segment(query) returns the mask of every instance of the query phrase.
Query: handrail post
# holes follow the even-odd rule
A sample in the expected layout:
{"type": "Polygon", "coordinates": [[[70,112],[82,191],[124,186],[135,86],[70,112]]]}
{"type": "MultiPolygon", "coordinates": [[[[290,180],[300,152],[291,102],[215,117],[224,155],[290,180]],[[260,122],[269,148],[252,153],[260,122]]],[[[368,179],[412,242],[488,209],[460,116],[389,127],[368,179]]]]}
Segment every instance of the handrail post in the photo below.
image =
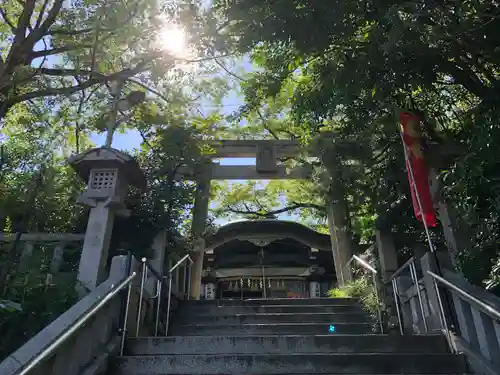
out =
{"type": "Polygon", "coordinates": [[[381,306],[381,304],[378,291],[376,277],[376,273],[372,273],[372,279],[375,296],[376,297],[377,309],[379,324],[381,332],[382,335],[384,332],[382,320],[382,314],[380,304],[381,306]]]}
{"type": "Polygon", "coordinates": [[[139,335],[141,318],[144,287],[145,282],[147,277],[147,269],[146,258],[141,258],[142,264],[142,274],[140,288],[140,292],[138,308],[138,312],[136,324],[136,337],[140,336],[139,335]]]}
{"type": "Polygon", "coordinates": [[[382,334],[384,330],[383,327],[382,318],[382,314],[380,305],[381,305],[378,291],[376,278],[377,270],[368,263],[356,255],[353,255],[345,265],[344,269],[348,267],[355,259],[359,264],[372,273],[372,280],[377,306],[377,310],[378,320],[380,328],[382,334]]]}
{"type": "Polygon", "coordinates": [[[170,312],[172,300],[172,272],[176,270],[185,260],[189,261],[189,265],[188,267],[189,271],[188,284],[188,295],[187,299],[189,300],[189,296],[191,289],[191,282],[190,284],[191,276],[191,266],[193,263],[193,261],[189,255],[190,254],[186,254],[168,271],[168,285],[167,308],[167,320],[165,330],[165,336],[168,336],[168,328],[170,324],[170,312]]]}
{"type": "Polygon", "coordinates": [[[432,276],[432,278],[438,282],[444,284],[448,288],[456,292],[463,297],[471,302],[475,304],[487,314],[493,317],[497,320],[500,320],[500,312],[493,307],[483,302],[479,299],[471,295],[459,287],[448,281],[442,277],[436,274],[431,271],[427,271],[428,274],[432,276]]]}
{"type": "Polygon", "coordinates": [[[126,338],[127,330],[127,324],[129,312],[131,293],[132,287],[132,283],[129,283],[128,286],[127,291],[126,304],[124,316],[124,321],[123,325],[121,342],[120,349],[120,356],[123,356],[125,342],[126,338]]]}
{"type": "MultiPolygon", "coordinates": [[[[474,307],[475,310],[479,312],[487,315],[494,321],[500,320],[500,312],[497,307],[484,302],[482,299],[475,296],[463,286],[458,285],[429,270],[426,272],[431,276],[439,308],[439,315],[441,328],[447,339],[450,350],[454,353],[458,350],[454,344],[452,334],[443,303],[440,292],[440,284],[452,292],[455,296],[463,301],[468,303],[470,308],[474,307]]],[[[478,349],[482,352],[481,348],[478,349]]],[[[473,323],[475,324],[473,317],[473,323]]]]}
{"type": "Polygon", "coordinates": [[[451,339],[451,334],[449,329],[444,308],[441,297],[439,287],[435,278],[433,278],[433,283],[437,297],[438,301],[439,308],[439,312],[440,320],[443,332],[445,334],[448,344],[449,347],[452,352],[456,352],[455,351],[452,338],[451,339]]]}
{"type": "Polygon", "coordinates": [[[191,274],[192,262],[190,262],[187,267],[188,272],[187,285],[187,300],[190,300],[191,284],[191,274]]]}
{"type": "Polygon", "coordinates": [[[159,318],[160,314],[160,308],[162,297],[161,293],[162,291],[162,280],[157,280],[157,295],[158,295],[156,312],[155,325],[155,332],[154,336],[157,337],[158,335],[159,318]]]}
{"type": "Polygon", "coordinates": [[[168,296],[166,320],[165,336],[168,336],[169,327],[169,323],[171,304],[171,296],[172,284],[172,280],[171,273],[169,273],[169,279],[168,296]]]}
{"type": "Polygon", "coordinates": [[[428,329],[423,302],[421,294],[420,287],[418,280],[416,268],[415,264],[415,260],[413,260],[410,264],[410,273],[417,292],[417,295],[420,307],[425,333],[428,333],[428,329]]]}
{"type": "Polygon", "coordinates": [[[400,335],[404,335],[404,332],[403,327],[401,314],[399,302],[399,293],[396,279],[394,278],[390,281],[392,282],[392,286],[397,315],[399,325],[400,335]]]}
{"type": "Polygon", "coordinates": [[[192,261],[189,255],[190,254],[186,254],[183,258],[176,263],[169,271],[169,273],[173,272],[176,268],[182,264],[185,260],[189,260],[192,264],[192,261]]]}

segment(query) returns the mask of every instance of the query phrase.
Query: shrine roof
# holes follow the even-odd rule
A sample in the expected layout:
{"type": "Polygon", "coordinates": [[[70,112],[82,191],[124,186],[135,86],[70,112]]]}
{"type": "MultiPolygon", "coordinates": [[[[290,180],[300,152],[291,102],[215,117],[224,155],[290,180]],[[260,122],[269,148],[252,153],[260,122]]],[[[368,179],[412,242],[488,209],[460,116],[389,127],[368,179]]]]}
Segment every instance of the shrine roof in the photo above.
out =
{"type": "Polygon", "coordinates": [[[246,220],[229,223],[221,227],[214,233],[205,235],[205,247],[208,249],[214,249],[224,244],[233,240],[250,240],[255,243],[255,241],[272,242],[278,239],[292,239],[311,248],[326,251],[331,251],[331,243],[330,236],[313,230],[297,222],[280,220],[246,220]]]}

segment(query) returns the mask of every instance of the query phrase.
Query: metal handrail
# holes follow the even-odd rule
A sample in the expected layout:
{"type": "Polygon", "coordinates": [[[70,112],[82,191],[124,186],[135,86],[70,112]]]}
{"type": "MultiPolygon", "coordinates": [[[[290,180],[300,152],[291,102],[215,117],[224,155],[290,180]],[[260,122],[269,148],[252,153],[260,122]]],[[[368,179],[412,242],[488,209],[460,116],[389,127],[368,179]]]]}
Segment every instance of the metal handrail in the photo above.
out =
{"type": "Polygon", "coordinates": [[[402,272],[416,260],[415,257],[412,256],[398,269],[391,275],[387,282],[391,281],[401,274],[402,272]]]}
{"type": "Polygon", "coordinates": [[[159,273],[156,270],[146,258],[142,258],[142,261],[146,263],[146,265],[149,270],[158,280],[162,280],[163,278],[163,276],[159,273]]]}
{"type": "Polygon", "coordinates": [[[470,294],[454,284],[440,276],[431,271],[427,271],[427,273],[440,283],[451,289],[459,294],[465,299],[477,305],[481,310],[492,318],[500,321],[500,312],[490,305],[484,302],[470,294]]]}
{"type": "Polygon", "coordinates": [[[417,271],[415,263],[416,262],[416,258],[412,256],[397,270],[391,275],[388,281],[391,282],[398,320],[400,333],[402,335],[404,334],[403,325],[402,313],[400,304],[399,291],[399,287],[396,278],[404,271],[408,268],[410,272],[411,279],[416,289],[419,305],[425,332],[428,333],[428,328],[423,301],[423,300],[417,275],[417,271]]]}
{"type": "Polygon", "coordinates": [[[368,263],[361,258],[356,255],[353,255],[347,265],[351,263],[353,259],[354,260],[355,260],[361,265],[365,268],[372,272],[373,274],[377,274],[377,270],[368,263]]]}
{"type": "Polygon", "coordinates": [[[191,265],[193,262],[189,254],[186,254],[183,258],[176,263],[169,271],[169,273],[171,273],[187,259],[188,259],[191,265]]]}
{"type": "Polygon", "coordinates": [[[137,319],[136,326],[136,337],[140,336],[139,335],[140,327],[140,321],[142,317],[142,312],[143,296],[145,284],[148,277],[148,273],[150,272],[157,278],[156,285],[156,295],[150,298],[154,299],[158,298],[156,309],[155,320],[155,338],[158,334],[159,319],[161,307],[161,295],[162,287],[164,283],[164,277],[155,270],[144,256],[141,260],[142,264],[141,280],[137,319]]]}
{"type": "Polygon", "coordinates": [[[368,263],[356,255],[353,255],[349,261],[348,261],[344,267],[344,268],[349,266],[352,262],[354,260],[355,260],[362,266],[366,269],[372,272],[372,281],[376,299],[377,301],[377,307],[378,319],[381,332],[382,333],[384,333],[383,329],[382,318],[382,313],[380,309],[380,300],[378,290],[376,277],[377,273],[377,270],[368,263]]]}
{"type": "MultiPolygon", "coordinates": [[[[156,294],[151,299],[157,299],[155,318],[155,330],[154,337],[158,336],[160,316],[162,297],[162,291],[165,286],[165,277],[168,277],[168,301],[166,315],[166,320],[165,335],[167,335],[169,322],[171,303],[172,281],[172,272],[178,268],[181,264],[187,260],[192,264],[193,262],[188,253],[182,258],[168,271],[168,276],[163,276],[154,269],[145,257],[141,258],[142,266],[142,270],[138,308],[136,330],[135,334],[138,338],[140,331],[140,322],[142,318],[142,308],[145,285],[148,278],[148,273],[151,272],[156,278],[156,294]]],[[[190,284],[188,278],[188,284],[187,288],[188,292],[188,299],[189,297],[190,284]]]]}
{"type": "MultiPolygon", "coordinates": [[[[83,326],[102,308],[114,297],[127,286],[130,286],[137,273],[134,272],[120,283],[114,287],[96,304],[89,310],[73,325],[65,331],[48,346],[44,349],[36,356],[28,362],[29,363],[19,371],[14,374],[16,375],[26,375],[39,364],[50,356],[78,330],[83,326]]],[[[123,332],[123,337],[125,337],[125,332],[123,332]]]]}
{"type": "MultiPolygon", "coordinates": [[[[189,301],[190,295],[190,268],[193,262],[189,254],[187,254],[182,258],[169,270],[169,283],[167,309],[166,323],[165,332],[165,336],[169,335],[168,334],[169,323],[171,304],[172,279],[172,272],[184,262],[187,260],[189,261],[189,266],[187,292],[187,298],[189,301]]],[[[157,328],[156,326],[155,335],[157,334],[157,328]]]]}

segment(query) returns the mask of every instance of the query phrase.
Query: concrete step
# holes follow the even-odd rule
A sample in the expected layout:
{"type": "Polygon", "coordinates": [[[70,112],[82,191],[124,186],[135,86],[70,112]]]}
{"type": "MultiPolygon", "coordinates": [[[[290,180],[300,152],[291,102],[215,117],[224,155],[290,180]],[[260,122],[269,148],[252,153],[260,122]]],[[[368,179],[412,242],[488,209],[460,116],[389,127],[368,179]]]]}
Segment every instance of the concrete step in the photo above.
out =
{"type": "Polygon", "coordinates": [[[303,313],[299,314],[289,313],[284,313],[272,314],[267,313],[263,314],[243,314],[210,316],[206,315],[200,316],[178,315],[173,322],[173,324],[194,324],[207,325],[211,324],[215,325],[240,324],[279,323],[328,323],[332,322],[345,323],[364,323],[374,321],[371,317],[364,313],[339,314],[331,313],[303,313]]]}
{"type": "Polygon", "coordinates": [[[116,359],[113,367],[115,374],[126,375],[143,375],[190,374],[194,375],[247,374],[302,374],[306,373],[323,374],[457,374],[466,372],[465,360],[462,356],[447,354],[396,354],[392,353],[382,354],[333,354],[314,354],[230,355],[215,355],[139,356],[120,357],[116,359]]]}
{"type": "Polygon", "coordinates": [[[285,323],[263,324],[237,324],[215,325],[211,324],[205,325],[199,324],[183,325],[173,324],[171,330],[173,335],[178,336],[223,336],[246,335],[324,335],[329,333],[331,324],[335,329],[335,334],[362,334],[378,332],[377,325],[370,323],[342,323],[332,322],[330,323],[285,323]]]}
{"type": "Polygon", "coordinates": [[[448,353],[446,341],[441,335],[429,336],[349,335],[334,335],[272,336],[212,336],[206,337],[200,336],[135,338],[127,340],[125,353],[135,355],[174,355],[197,354],[239,354],[243,353],[250,354],[339,353],[448,353]]]}
{"type": "Polygon", "coordinates": [[[359,300],[355,298],[280,298],[275,298],[273,299],[233,299],[211,300],[195,300],[183,301],[182,305],[193,307],[200,307],[208,305],[229,306],[250,306],[273,305],[295,305],[293,306],[302,305],[359,305],[359,300]]]}
{"type": "MultiPolygon", "coordinates": [[[[395,375],[393,374],[354,374],[357,375],[395,375]]],[[[109,373],[111,374],[109,375],[121,375],[120,371],[118,370],[114,372],[109,373]]],[[[295,374],[295,373],[292,375],[317,375],[313,373],[307,373],[295,374]]],[[[464,373],[460,374],[445,374],[448,375],[474,375],[476,374],[471,374],[464,373]]],[[[275,373],[269,373],[267,374],[258,374],[261,375],[279,375],[275,373]]],[[[221,373],[217,375],[233,375],[235,374],[231,374],[221,373]]],[[[175,374],[178,375],[195,375],[193,374],[175,374]]],[[[240,375],[254,375],[252,374],[248,374],[242,373],[244,374],[237,374],[240,375]]],[[[411,374],[414,375],[430,375],[428,374],[411,374]]],[[[322,374],[325,375],[338,375],[336,374],[322,374]]]]}
{"type": "Polygon", "coordinates": [[[230,299],[208,300],[194,300],[184,301],[183,304],[190,306],[204,306],[208,305],[229,306],[251,306],[274,305],[291,305],[295,306],[314,305],[355,305],[359,304],[359,298],[255,298],[253,299],[230,299]]]}
{"type": "Polygon", "coordinates": [[[197,305],[182,306],[179,310],[180,315],[192,315],[196,316],[203,315],[211,315],[209,316],[220,315],[248,314],[271,313],[313,313],[317,312],[330,313],[354,313],[363,311],[360,304],[336,305],[267,305],[227,306],[218,306],[214,304],[212,305],[197,305]]]}

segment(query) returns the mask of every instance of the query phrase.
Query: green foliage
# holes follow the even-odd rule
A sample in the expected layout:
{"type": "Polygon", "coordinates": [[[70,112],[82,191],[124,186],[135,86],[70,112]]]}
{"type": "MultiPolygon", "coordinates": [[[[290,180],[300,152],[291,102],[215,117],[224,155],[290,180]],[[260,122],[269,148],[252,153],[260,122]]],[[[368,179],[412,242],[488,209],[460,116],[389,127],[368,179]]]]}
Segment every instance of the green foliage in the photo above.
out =
{"type": "MultiPolygon", "coordinates": [[[[68,166],[62,165],[60,157],[57,153],[56,141],[39,142],[35,135],[44,136],[45,132],[41,130],[30,138],[30,134],[18,134],[15,125],[8,125],[9,137],[5,144],[9,159],[3,171],[0,187],[4,193],[1,214],[2,232],[51,232],[84,233],[88,214],[75,204],[76,198],[83,189],[83,184],[68,166]],[[34,180],[44,162],[40,188],[33,194],[34,180]],[[28,202],[34,196],[34,205],[28,202]]],[[[188,243],[180,239],[182,226],[192,205],[194,185],[188,182],[180,182],[173,179],[172,163],[183,163],[184,154],[193,164],[200,153],[196,153],[194,134],[170,127],[157,132],[156,138],[150,137],[151,144],[159,149],[146,148],[135,155],[146,172],[148,187],[144,193],[133,189],[127,198],[126,203],[132,214],[128,219],[116,218],[110,252],[110,258],[118,251],[131,250],[136,256],[149,256],[153,238],[162,230],[167,229],[169,257],[174,253],[184,254],[188,247],[188,243]],[[179,149],[175,153],[175,143],[179,149]],[[191,141],[191,148],[186,146],[191,141]]],[[[5,356],[14,350],[58,316],[76,301],[74,284],[81,249],[66,249],[64,261],[59,274],[54,276],[55,286],[45,285],[54,246],[35,246],[28,269],[21,269],[20,256],[23,242],[12,252],[12,242],[0,244],[0,266],[2,278],[9,276],[0,296],[3,308],[0,313],[1,351],[0,356],[5,356]],[[23,311],[11,311],[10,306],[18,303],[23,311]],[[7,262],[8,257],[13,257],[13,262],[7,262]]]]}
{"type": "MultiPolygon", "coordinates": [[[[34,244],[32,251],[32,256],[27,259],[17,259],[15,264],[8,274],[8,278],[5,284],[0,302],[0,358],[3,358],[14,351],[70,307],[78,300],[75,287],[76,276],[81,250],[79,243],[76,247],[67,245],[58,272],[54,273],[49,269],[54,253],[55,244],[47,243],[45,244],[34,244]]],[[[12,249],[12,243],[0,243],[0,266],[4,267],[6,251],[12,249]]]]}
{"type": "Polygon", "coordinates": [[[138,1],[123,0],[105,1],[76,1],[68,3],[63,0],[55,0],[49,3],[35,1],[24,4],[13,0],[2,1],[0,40],[3,51],[0,61],[0,104],[0,120],[17,104],[35,100],[44,101],[47,97],[72,96],[75,101],[82,97],[80,112],[86,107],[89,100],[102,99],[106,97],[106,84],[117,78],[127,80],[149,70],[151,80],[158,79],[158,75],[163,76],[173,65],[174,57],[158,43],[165,20],[173,16],[163,4],[154,0],[138,1]]]}
{"type": "MultiPolygon", "coordinates": [[[[68,155],[91,147],[90,135],[108,130],[113,87],[118,79],[124,81],[123,98],[138,90],[146,92],[148,99],[118,112],[117,131],[137,130],[144,142],[134,154],[146,173],[147,191],[131,191],[126,203],[132,214],[128,219],[116,219],[110,254],[127,249],[139,256],[147,255],[157,231],[167,229],[170,255],[180,255],[190,246],[188,213],[193,203],[194,183],[178,181],[174,176],[184,168],[195,170],[211,150],[203,145],[204,140],[222,138],[259,139],[293,139],[322,152],[319,160],[309,160],[306,155],[280,161],[287,168],[308,165],[313,169],[311,180],[215,185],[211,194],[218,202],[212,210],[219,217],[271,218],[287,213],[326,233],[326,205],[342,203],[340,215],[345,219],[344,228],[355,244],[372,242],[376,219],[394,234],[401,258],[407,257],[414,244],[425,242],[422,227],[413,217],[402,150],[394,112],[400,106],[423,114],[429,163],[441,172],[445,196],[457,210],[468,245],[460,257],[460,266],[470,281],[498,291],[500,218],[498,162],[493,148],[500,142],[498,126],[500,56],[498,52],[500,18],[495,18],[496,8],[486,1],[437,3],[427,0],[421,3],[310,2],[298,5],[296,1],[214,1],[211,8],[190,0],[168,2],[120,0],[75,1],[67,6],[60,0],[45,3],[8,0],[0,4],[0,117],[5,153],[0,170],[0,228],[7,232],[84,232],[88,212],[74,203],[85,185],[64,162],[68,155]],[[165,43],[164,22],[182,23],[200,64],[188,69],[186,57],[173,56],[167,45],[158,45],[158,35],[165,43]],[[230,115],[222,115],[223,100],[231,89],[245,96],[245,104],[230,115]],[[253,69],[237,69],[233,61],[245,68],[249,58],[253,69]],[[210,102],[214,108],[207,111],[198,102],[210,102]],[[333,177],[325,183],[323,172],[326,168],[333,177]],[[329,139],[327,146],[314,143],[320,139],[329,139]]],[[[1,300],[21,304],[22,311],[0,308],[2,337],[18,346],[73,302],[71,281],[47,287],[37,278],[25,280],[20,268],[20,247],[1,244],[0,251],[1,300]]],[[[376,304],[368,279],[362,278],[340,289],[331,291],[332,295],[359,297],[372,313],[376,304]]],[[[431,232],[437,247],[445,247],[440,227],[431,232]]],[[[78,253],[74,251],[66,265],[73,276],[78,253]]],[[[33,267],[33,273],[45,275],[46,260],[33,267]]],[[[49,254],[42,246],[35,251],[42,258],[49,254]]]]}
{"type": "Polygon", "coordinates": [[[309,225],[316,225],[325,221],[325,209],[322,196],[317,190],[313,182],[306,180],[271,180],[263,183],[259,181],[249,181],[245,183],[236,183],[218,182],[212,189],[216,204],[212,210],[218,218],[238,219],[243,217],[247,219],[261,219],[278,218],[282,215],[296,215],[299,220],[309,225]]]}
{"type": "MultiPolygon", "coordinates": [[[[231,85],[222,76],[209,81],[206,76],[215,76],[214,65],[207,58],[202,65],[187,67],[187,56],[172,56],[167,35],[162,35],[165,25],[177,23],[178,10],[175,6],[155,1],[77,1],[60,8],[62,1],[56,0],[48,3],[7,1],[0,4],[0,39],[3,52],[0,57],[0,133],[4,152],[0,170],[0,232],[41,232],[84,233],[87,221],[88,209],[75,203],[85,185],[66,163],[66,157],[94,146],[89,137],[107,130],[113,87],[118,79],[124,80],[122,99],[139,90],[147,92],[147,100],[119,111],[117,121],[119,133],[135,128],[144,142],[134,153],[145,173],[148,188],[144,191],[132,190],[125,203],[131,214],[129,218],[116,218],[111,241],[110,256],[130,250],[137,256],[148,256],[155,236],[162,230],[167,230],[168,258],[183,255],[190,247],[188,215],[193,203],[194,183],[176,180],[175,176],[180,167],[196,168],[205,151],[198,141],[215,136],[226,127],[219,113],[221,100],[231,85]],[[209,113],[202,113],[196,101],[201,97],[216,104],[209,113]]],[[[66,251],[60,272],[53,277],[56,285],[45,285],[53,246],[35,246],[28,269],[20,264],[23,242],[0,243],[0,298],[2,305],[0,316],[1,356],[8,354],[54,319],[75,301],[73,294],[75,277],[81,249],[66,251]],[[10,311],[15,304],[21,305],[22,311],[10,311]]],[[[203,61],[205,49],[195,51],[203,61]]]]}
{"type": "MultiPolygon", "coordinates": [[[[249,133],[258,125],[274,137],[298,139],[308,142],[325,130],[332,132],[341,170],[340,175],[345,186],[351,229],[362,242],[372,241],[374,219],[378,217],[395,236],[403,259],[416,243],[425,243],[422,227],[413,217],[407,179],[395,114],[397,107],[413,110],[424,116],[428,163],[443,173],[444,195],[457,210],[464,236],[460,265],[466,276],[477,285],[485,281],[490,289],[496,286],[500,233],[498,225],[498,164],[492,149],[498,142],[499,73],[498,35],[495,31],[500,25],[500,19],[490,17],[495,7],[488,1],[445,3],[426,1],[419,3],[311,2],[299,6],[293,1],[228,1],[215,1],[208,17],[218,19],[219,40],[225,40],[225,49],[250,54],[255,68],[241,84],[247,102],[240,115],[249,120],[262,117],[262,121],[249,121],[249,133]]],[[[431,234],[438,249],[445,246],[441,230],[437,228],[431,234]]]]}
{"type": "Polygon", "coordinates": [[[361,276],[347,283],[343,286],[331,289],[328,292],[328,298],[359,298],[365,310],[373,316],[378,316],[379,311],[383,310],[383,307],[377,299],[377,296],[373,288],[373,284],[371,283],[371,279],[365,276],[361,276]]]}
{"type": "Polygon", "coordinates": [[[0,359],[5,358],[74,304],[77,300],[74,283],[62,282],[56,286],[50,287],[43,285],[35,285],[27,286],[22,288],[22,311],[10,309],[4,309],[0,308],[0,338],[0,359]]]}

